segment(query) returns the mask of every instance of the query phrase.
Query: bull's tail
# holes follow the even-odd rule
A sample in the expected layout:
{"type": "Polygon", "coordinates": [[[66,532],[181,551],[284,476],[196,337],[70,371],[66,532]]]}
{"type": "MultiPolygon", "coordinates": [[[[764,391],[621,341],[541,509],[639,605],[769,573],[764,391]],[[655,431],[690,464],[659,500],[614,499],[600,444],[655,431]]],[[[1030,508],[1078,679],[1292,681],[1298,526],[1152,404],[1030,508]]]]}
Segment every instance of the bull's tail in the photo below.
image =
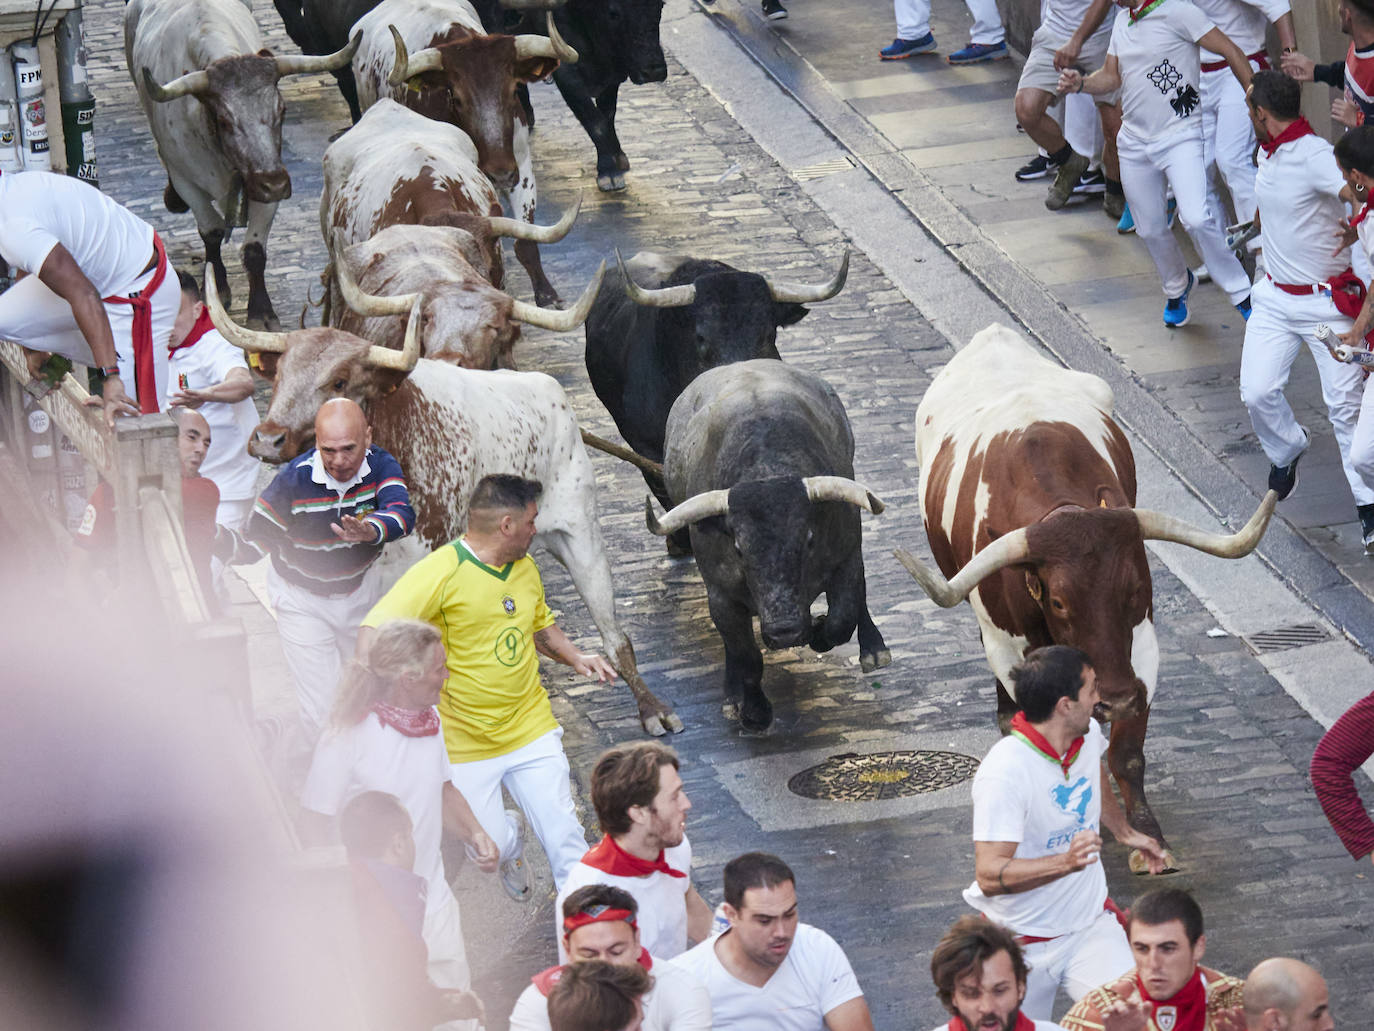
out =
{"type": "Polygon", "coordinates": [[[580,428],[581,437],[584,444],[592,448],[606,453],[631,464],[643,471],[662,478],[664,469],[661,464],[643,457],[633,450],[613,443],[580,428]]]}

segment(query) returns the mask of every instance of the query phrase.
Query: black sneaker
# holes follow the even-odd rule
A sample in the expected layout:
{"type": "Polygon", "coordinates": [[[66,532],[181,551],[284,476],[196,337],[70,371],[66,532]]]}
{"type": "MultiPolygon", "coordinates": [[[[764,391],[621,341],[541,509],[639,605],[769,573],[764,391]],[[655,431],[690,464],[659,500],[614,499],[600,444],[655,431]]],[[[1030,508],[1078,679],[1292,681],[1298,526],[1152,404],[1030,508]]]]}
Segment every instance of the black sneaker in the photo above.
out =
{"type": "Polygon", "coordinates": [[[1072,191],[1073,195],[1089,195],[1105,193],[1106,186],[1105,175],[1101,168],[1085,171],[1072,191]]]}
{"type": "Polygon", "coordinates": [[[769,20],[781,20],[788,18],[788,13],[785,7],[777,0],[762,0],[762,12],[765,18],[769,20]]]}
{"type": "Polygon", "coordinates": [[[1366,555],[1374,555],[1374,504],[1358,505],[1357,510],[1360,519],[1363,545],[1366,555]]]}
{"type": "Polygon", "coordinates": [[[1268,488],[1277,493],[1279,501],[1285,500],[1295,488],[1298,482],[1298,462],[1310,445],[1310,437],[1304,429],[1304,435],[1306,439],[1303,449],[1288,465],[1282,467],[1271,465],[1268,480],[1268,488]]]}
{"type": "Polygon", "coordinates": [[[1043,179],[1057,172],[1058,165],[1045,155],[1038,154],[1015,172],[1013,177],[1019,182],[1028,182],[1043,179]]]}

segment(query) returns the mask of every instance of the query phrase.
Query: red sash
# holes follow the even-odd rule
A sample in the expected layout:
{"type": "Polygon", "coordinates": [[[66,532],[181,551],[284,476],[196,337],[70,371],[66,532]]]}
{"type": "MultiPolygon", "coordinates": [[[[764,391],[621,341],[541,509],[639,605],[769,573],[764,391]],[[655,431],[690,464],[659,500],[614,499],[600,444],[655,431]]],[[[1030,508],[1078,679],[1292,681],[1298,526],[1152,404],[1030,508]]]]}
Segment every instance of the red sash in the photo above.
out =
{"type": "Polygon", "coordinates": [[[174,344],[169,341],[168,348],[169,356],[180,350],[192,347],[208,332],[214,329],[213,322],[207,309],[203,309],[201,314],[182,342],[174,344]]]}
{"type": "Polygon", "coordinates": [[[1316,135],[1305,117],[1299,117],[1274,138],[1270,140],[1260,142],[1260,146],[1268,156],[1272,156],[1282,144],[1309,135],[1316,135]]]}
{"type": "Polygon", "coordinates": [[[621,849],[609,835],[604,835],[602,840],[585,854],[581,861],[585,864],[613,876],[630,877],[647,876],[655,872],[663,872],[673,877],[686,878],[686,874],[670,867],[667,863],[662,849],[654,861],[646,861],[621,849]]]}
{"type": "MultiPolygon", "coordinates": [[[[547,997],[552,989],[560,979],[565,966],[555,966],[545,970],[534,976],[531,980],[543,996],[547,997]]],[[[646,948],[642,949],[637,961],[647,973],[652,967],[652,959],[646,948]]],[[[1019,1024],[1016,1031],[1023,1031],[1019,1024]]],[[[1033,1031],[1032,1027],[1023,1030],[1025,1031],[1033,1031]]]]}
{"type": "Polygon", "coordinates": [[[1171,998],[1157,1001],[1150,997],[1146,988],[1137,974],[1136,981],[1141,999],[1150,1004],[1152,1011],[1152,1021],[1157,1029],[1171,1031],[1205,1031],[1207,1014],[1207,995],[1201,972],[1197,969],[1187,984],[1171,998]]]}
{"type": "Polygon", "coordinates": [[[165,249],[156,231],[153,237],[156,265],[151,279],[145,288],[129,296],[111,296],[102,299],[106,304],[129,304],[133,310],[132,341],[134,357],[137,399],[142,413],[149,414],[159,412],[154,359],[154,344],[152,336],[151,297],[161,285],[167,274],[168,264],[165,249]]]}
{"type": "Polygon", "coordinates": [[[1084,743],[1084,737],[1080,736],[1072,742],[1062,758],[1048,741],[1026,718],[1023,712],[1017,711],[1011,722],[1011,734],[1048,759],[1061,767],[1066,778],[1084,743]]]}
{"type": "Polygon", "coordinates": [[[369,708],[374,713],[382,724],[391,727],[406,737],[425,737],[437,734],[441,731],[440,717],[432,706],[421,710],[410,710],[378,701],[369,708]]]}

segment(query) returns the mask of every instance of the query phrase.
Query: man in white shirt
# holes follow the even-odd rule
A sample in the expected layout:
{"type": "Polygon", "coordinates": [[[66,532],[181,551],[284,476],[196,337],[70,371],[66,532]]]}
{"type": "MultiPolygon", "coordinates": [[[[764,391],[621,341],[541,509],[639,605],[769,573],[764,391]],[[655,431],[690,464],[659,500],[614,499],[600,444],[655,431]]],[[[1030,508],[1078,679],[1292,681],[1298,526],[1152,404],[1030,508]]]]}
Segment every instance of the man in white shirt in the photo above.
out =
{"type": "Polygon", "coordinates": [[[1121,974],[1132,966],[1131,952],[1123,929],[1110,909],[1105,876],[1098,858],[1101,847],[1100,822],[1125,846],[1142,850],[1152,873],[1162,872],[1164,863],[1162,844],[1130,827],[1113,792],[1103,758],[1108,744],[1092,714],[1099,701],[1094,672],[1085,654],[1074,648],[1056,645],[1033,650],[1010,672],[1020,710],[1012,719],[1010,734],[994,745],[979,767],[973,783],[975,880],[963,894],[969,905],[1019,936],[1030,971],[1023,1007],[1030,1018],[1048,1021],[1057,989],[1062,986],[1075,1001],[1092,988],[1121,974]]]}
{"type": "Polygon", "coordinates": [[[1241,361],[1240,387],[1255,433],[1271,464],[1268,485],[1283,500],[1296,487],[1298,461],[1311,442],[1308,433],[1297,422],[1284,393],[1292,363],[1305,343],[1315,361],[1346,476],[1358,508],[1374,513],[1374,484],[1367,483],[1350,460],[1351,448],[1363,398],[1364,380],[1362,369],[1336,361],[1314,335],[1317,326],[1324,323],[1340,334],[1348,330],[1360,308],[1359,283],[1350,267],[1350,247],[1333,248],[1333,241],[1342,234],[1346,202],[1355,200],[1335,159],[1331,144],[1314,134],[1301,113],[1300,84],[1279,71],[1258,72],[1249,98],[1258,132],[1263,140],[1255,183],[1266,272],[1254,289],[1256,323],[1247,325],[1241,361]]]}
{"type": "MultiPolygon", "coordinates": [[[[578,888],[563,901],[561,908],[563,932],[560,943],[571,965],[596,961],[641,967],[653,975],[653,987],[642,999],[643,1031],[711,1031],[711,1004],[705,988],[688,974],[652,954],[640,944],[636,902],[629,893],[602,883],[578,888]]],[[[510,1017],[510,1031],[550,1031],[547,997],[567,967],[557,965],[536,975],[518,999],[510,1017]]]]}
{"type": "Polygon", "coordinates": [[[1208,209],[1199,92],[1200,46],[1221,55],[1243,87],[1248,87],[1252,72],[1244,53],[1189,0],[1115,0],[1119,8],[1104,65],[1085,78],[1076,68],[1062,70],[1058,86],[1060,93],[1085,92],[1095,96],[1121,90],[1122,120],[1116,141],[1122,184],[1138,235],[1146,244],[1160,277],[1166,301],[1162,320],[1170,329],[1188,323],[1187,299],[1195,280],[1170,229],[1166,195],[1171,189],[1177,204],[1177,213],[1217,285],[1223,289],[1244,318],[1250,313],[1250,281],[1237,258],[1226,246],[1221,225],[1208,209]]]}
{"type": "Polygon", "coordinates": [[[724,867],[724,911],[731,926],[720,935],[697,945],[669,965],[685,970],[705,986],[710,996],[714,1031],[822,1031],[873,1031],[872,1019],[864,996],[845,953],[834,939],[820,929],[799,922],[795,876],[780,858],[764,853],[748,853],[732,860],[724,867]]]}
{"type": "MultiPolygon", "coordinates": [[[[645,947],[654,955],[670,960],[685,951],[689,941],[704,941],[709,934],[713,914],[690,881],[691,847],[685,833],[685,821],[691,805],[679,773],[679,759],[671,749],[652,741],[609,749],[598,759],[591,777],[590,795],[604,837],[568,873],[559,892],[555,913],[574,890],[598,882],[623,889],[637,899],[640,934],[645,947]]],[[[559,960],[566,963],[569,957],[560,936],[559,960]]]]}
{"type": "Polygon", "coordinates": [[[934,1031],[1055,1031],[1057,1025],[1048,1021],[1030,1019],[1020,1010],[1026,991],[1028,971],[1020,945],[1012,933],[982,916],[968,915],[958,919],[936,945],[931,958],[931,972],[939,1000],[951,1015],[951,1021],[934,1031]]]}
{"type": "Polygon", "coordinates": [[[590,961],[569,967],[551,990],[548,999],[548,1017],[552,1031],[641,1031],[643,1024],[642,1000],[650,990],[653,978],[637,965],[626,966],[598,961],[590,961]]]}
{"type": "Polygon", "coordinates": [[[0,294],[0,339],[12,340],[34,353],[29,360],[34,370],[50,352],[98,370],[104,378],[102,397],[108,425],[117,416],[161,411],[167,393],[167,354],[165,348],[179,304],[177,281],[169,276],[165,248],[152,227],[84,181],[47,171],[0,174],[0,256],[14,269],[31,273],[0,294]]]}

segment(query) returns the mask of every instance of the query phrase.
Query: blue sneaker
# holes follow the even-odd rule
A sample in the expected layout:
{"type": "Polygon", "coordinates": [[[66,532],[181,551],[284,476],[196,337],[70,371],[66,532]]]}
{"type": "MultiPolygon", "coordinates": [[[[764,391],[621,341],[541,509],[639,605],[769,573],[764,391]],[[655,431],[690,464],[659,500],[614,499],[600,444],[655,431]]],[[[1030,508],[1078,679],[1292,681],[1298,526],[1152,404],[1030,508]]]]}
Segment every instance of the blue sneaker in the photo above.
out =
{"type": "Polygon", "coordinates": [[[1117,224],[1117,232],[1120,234],[1127,234],[1134,233],[1136,229],[1134,220],[1128,203],[1124,208],[1120,218],[1117,224]]]}
{"type": "Polygon", "coordinates": [[[1167,214],[1167,225],[1171,230],[1174,226],[1177,216],[1177,204],[1175,198],[1171,196],[1168,199],[1166,212],[1167,214]]]}
{"type": "Polygon", "coordinates": [[[898,38],[893,40],[892,44],[880,50],[880,59],[887,61],[904,59],[917,55],[936,51],[936,43],[932,33],[928,32],[923,37],[913,40],[898,38]]]}
{"type": "Polygon", "coordinates": [[[1234,306],[1242,316],[1244,320],[1248,321],[1252,311],[1251,300],[1250,295],[1248,295],[1234,306]]]}
{"type": "Polygon", "coordinates": [[[1186,302],[1188,296],[1195,283],[1193,273],[1189,269],[1187,284],[1182,294],[1178,297],[1167,300],[1163,313],[1163,323],[1170,328],[1178,328],[1187,324],[1190,317],[1186,302]]]}
{"type": "Polygon", "coordinates": [[[953,65],[959,65],[979,63],[1005,59],[1009,57],[1009,52],[1004,41],[994,44],[983,44],[971,43],[966,47],[947,55],[947,62],[953,65]]]}

